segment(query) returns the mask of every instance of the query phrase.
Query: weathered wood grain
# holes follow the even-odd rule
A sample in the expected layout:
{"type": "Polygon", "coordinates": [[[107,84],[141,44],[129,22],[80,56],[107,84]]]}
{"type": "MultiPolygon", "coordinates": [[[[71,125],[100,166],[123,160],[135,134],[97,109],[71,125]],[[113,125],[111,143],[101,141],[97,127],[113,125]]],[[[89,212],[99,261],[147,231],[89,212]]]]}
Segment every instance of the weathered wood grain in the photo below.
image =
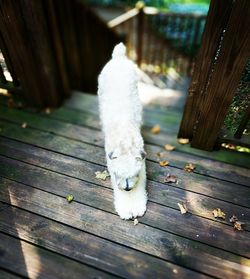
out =
{"type": "Polygon", "coordinates": [[[168,278],[191,278],[207,278],[206,276],[192,271],[182,267],[162,260],[129,248],[87,233],[59,223],[29,212],[11,206],[6,204],[0,203],[0,209],[1,213],[0,218],[0,230],[7,233],[46,248],[47,249],[61,254],[76,260],[80,262],[88,264],[94,267],[97,266],[101,269],[120,276],[128,278],[144,278],[148,276],[150,278],[164,278],[168,273],[168,278]],[[15,221],[14,228],[11,220],[15,221]],[[60,245],[57,244],[60,240],[60,245]]]}
{"type": "Polygon", "coordinates": [[[95,278],[99,276],[102,278],[118,278],[110,274],[106,274],[103,272],[96,269],[66,258],[57,254],[30,244],[24,241],[9,236],[2,233],[0,233],[0,249],[1,253],[0,262],[0,266],[23,276],[31,278],[56,278],[54,279],[63,278],[74,278],[76,279],[84,277],[85,278],[95,278]]]}
{"type": "Polygon", "coordinates": [[[12,205],[17,206],[50,218],[63,223],[108,239],[110,238],[110,233],[112,230],[112,240],[119,243],[176,263],[183,266],[187,266],[195,270],[205,272],[218,278],[223,278],[227,277],[236,278],[241,278],[241,276],[248,276],[250,271],[249,264],[249,260],[221,250],[193,241],[141,224],[134,226],[133,222],[125,222],[112,214],[81,204],[74,202],[68,205],[65,199],[27,186],[23,187],[12,181],[2,179],[1,195],[0,199],[4,202],[7,196],[11,196],[12,200],[12,205]]]}
{"type": "Polygon", "coordinates": [[[33,2],[21,1],[1,1],[0,20],[1,35],[6,46],[14,68],[14,72],[20,81],[26,101],[31,104],[39,107],[46,106],[57,106],[61,104],[64,96],[70,96],[70,92],[65,72],[66,70],[64,66],[63,61],[58,59],[58,53],[61,46],[58,35],[57,29],[53,27],[52,36],[48,33],[51,28],[48,23],[48,18],[46,15],[45,3],[38,1],[33,2]],[[52,37],[58,40],[57,45],[57,51],[54,49],[55,45],[53,44],[52,37]],[[32,73],[32,78],[29,74],[32,73]]]}
{"type": "MultiPolygon", "coordinates": [[[[208,152],[201,150],[195,149],[188,146],[180,147],[182,151],[201,156],[204,158],[210,158],[214,160],[218,160],[224,162],[230,163],[234,165],[239,165],[243,166],[250,168],[249,157],[245,154],[241,154],[237,153],[227,150],[221,149],[220,151],[212,152],[208,152]],[[239,163],[245,156],[245,163],[239,163]]],[[[78,92],[74,92],[72,98],[65,103],[65,107],[67,107],[84,112],[87,112],[91,114],[98,114],[98,104],[96,96],[92,96],[89,94],[78,92]]],[[[150,118],[156,121],[161,125],[164,131],[164,126],[168,127],[169,119],[170,115],[175,115],[178,120],[177,126],[180,123],[178,114],[181,113],[170,107],[158,106],[155,108],[144,107],[144,114],[145,118],[150,118]],[[157,118],[160,114],[161,118],[157,118]]],[[[165,138],[158,144],[163,145],[170,142],[176,143],[176,135],[173,139],[169,138],[167,134],[164,135],[165,138]]],[[[224,10],[222,21],[226,18],[230,9],[225,11],[224,10]]],[[[219,14],[224,5],[226,1],[222,1],[219,6],[219,14]]],[[[206,67],[203,63],[201,72],[198,70],[199,74],[203,73],[207,69],[203,68],[206,67]]],[[[213,48],[213,46],[208,45],[208,48],[213,48]]],[[[159,142],[158,141],[151,143],[155,144],[159,142]]],[[[213,27],[211,28],[212,32],[214,32],[213,27]]],[[[200,77],[203,78],[203,76],[200,77]]]]}
{"type": "MultiPolygon", "coordinates": [[[[192,148],[188,145],[181,145],[177,143],[176,133],[173,134],[173,130],[176,129],[176,125],[167,124],[172,121],[170,117],[163,116],[164,120],[163,122],[157,121],[152,121],[155,117],[155,115],[149,115],[148,119],[151,119],[152,124],[151,126],[143,127],[142,131],[145,142],[151,144],[160,146],[160,152],[166,143],[175,145],[178,151],[182,152],[183,156],[191,154],[195,155],[202,156],[201,163],[208,158],[219,161],[233,164],[248,168],[250,167],[248,154],[239,153],[227,150],[222,150],[214,152],[207,152],[192,148]],[[157,123],[161,124],[162,132],[157,135],[152,135],[150,127],[157,123]],[[169,132],[169,125],[171,126],[171,132],[169,132]]],[[[48,118],[52,118],[54,122],[47,121],[47,128],[44,127],[45,121],[41,120],[41,117],[33,114],[23,114],[19,111],[17,116],[15,111],[11,112],[8,119],[18,122],[25,121],[29,123],[32,118],[37,119],[36,126],[46,130],[52,130],[60,134],[61,129],[56,129],[57,126],[62,127],[62,124],[57,121],[54,118],[58,117],[57,111],[59,111],[59,120],[62,120],[67,123],[68,130],[66,134],[70,136],[74,135],[74,138],[81,138],[85,141],[90,139],[93,143],[93,137],[90,135],[96,133],[91,129],[92,132],[87,133],[86,127],[75,127],[76,124],[98,129],[100,128],[99,121],[99,117],[88,113],[83,113],[78,111],[74,111],[66,109],[64,112],[64,107],[54,111],[49,115],[43,114],[40,115],[48,118]],[[81,131],[84,131],[84,137],[81,131]],[[55,124],[50,126],[50,123],[55,124]],[[75,125],[70,125],[69,123],[73,124],[75,125]]],[[[1,118],[6,119],[7,117],[8,110],[5,109],[5,113],[1,113],[1,118]]],[[[236,165],[234,169],[238,169],[236,165]]],[[[99,135],[103,138],[102,134],[99,135]]],[[[3,108],[1,108],[0,113],[3,108]]]]}
{"type": "Polygon", "coordinates": [[[213,64],[213,60],[220,41],[223,30],[226,26],[231,10],[231,1],[224,0],[220,1],[212,0],[210,6],[208,13],[204,31],[200,48],[196,59],[188,96],[186,102],[182,119],[179,132],[179,137],[182,137],[192,139],[193,135],[194,127],[197,123],[196,122],[197,118],[201,112],[201,108],[199,106],[201,97],[203,98],[206,87],[209,77],[211,73],[211,68],[213,64]]]}
{"type": "MultiPolygon", "coordinates": [[[[88,186],[87,190],[93,188],[97,184],[109,188],[111,187],[110,182],[102,181],[96,179],[94,173],[97,170],[103,170],[105,167],[95,165],[78,159],[72,158],[46,150],[10,140],[0,138],[0,153],[9,157],[13,157],[24,162],[63,174],[79,179],[84,180],[88,186]],[[93,182],[95,185],[91,185],[93,182]]],[[[193,188],[183,187],[177,188],[178,185],[166,184],[162,184],[148,179],[149,199],[154,202],[174,208],[179,209],[177,203],[187,199],[187,196],[190,201],[189,207],[193,214],[214,220],[212,214],[212,210],[217,207],[222,208],[227,212],[228,216],[233,214],[241,217],[244,222],[248,223],[249,221],[250,212],[248,208],[243,208],[231,203],[233,196],[227,198],[230,202],[225,202],[210,194],[212,197],[194,192],[198,186],[195,184],[193,188]]],[[[79,194],[78,189],[79,187],[81,193],[81,187],[78,180],[65,177],[60,180],[49,183],[56,186],[57,184],[74,185],[76,182],[76,188],[69,188],[73,191],[76,191],[77,195],[79,194]]],[[[244,205],[248,205],[249,190],[247,188],[246,191],[242,193],[246,198],[244,205]]],[[[207,187],[207,192],[212,191],[208,184],[200,191],[204,193],[207,187]]],[[[222,192],[226,197],[227,190],[223,188],[222,192]]],[[[52,179],[51,175],[47,174],[49,181],[52,179]]],[[[244,198],[240,198],[239,204],[242,204],[242,199],[244,202],[244,198]]],[[[101,196],[105,194],[100,188],[101,196]]],[[[225,221],[220,221],[228,224],[228,219],[225,221]]],[[[8,173],[8,167],[6,168],[6,176],[8,173]]],[[[68,193],[64,191],[62,195],[66,195],[68,193]]],[[[98,198],[100,195],[94,195],[92,196],[98,198]]],[[[39,180],[35,183],[40,185],[39,180]]],[[[95,200],[98,204],[99,199],[95,200]]],[[[36,176],[40,177],[41,173],[36,176]]],[[[17,177],[13,177],[13,179],[17,179],[17,177]]]]}
{"type": "MultiPolygon", "coordinates": [[[[71,108],[78,111],[87,112],[92,114],[99,115],[98,102],[97,96],[86,93],[85,93],[78,91],[74,91],[73,95],[70,99],[66,101],[64,107],[71,108]]],[[[154,114],[155,116],[168,117],[168,114],[166,114],[167,109],[177,117],[181,117],[181,112],[177,111],[175,108],[158,106],[154,107],[153,107],[148,106],[144,108],[145,112],[149,112],[154,114]]]]}
{"type": "Polygon", "coordinates": [[[227,23],[226,30],[224,37],[221,43],[220,50],[205,94],[200,104],[200,113],[195,134],[191,143],[193,147],[201,148],[207,150],[212,150],[214,147],[228,110],[236,91],[246,64],[250,56],[250,16],[250,2],[246,0],[234,1],[233,8],[229,19],[227,23]],[[220,105],[219,110],[216,104],[220,105]]]}
{"type": "MultiPolygon", "coordinates": [[[[207,175],[229,181],[236,182],[237,184],[250,185],[249,178],[250,178],[249,171],[240,167],[235,166],[207,159],[200,159],[199,157],[178,151],[180,144],[175,144],[177,150],[173,152],[164,152],[164,148],[146,144],[147,157],[151,160],[158,162],[159,160],[157,153],[164,153],[168,161],[170,161],[170,165],[180,168],[183,168],[188,161],[196,164],[196,168],[195,172],[207,175]]],[[[92,129],[58,121],[54,119],[48,119],[29,113],[11,109],[1,108],[0,115],[1,118],[19,123],[20,125],[25,122],[30,127],[38,128],[42,130],[73,139],[96,145],[103,147],[103,136],[101,132],[92,129]]],[[[163,136],[157,135],[157,136],[149,135],[154,138],[161,137],[163,136]]]]}
{"type": "MultiPolygon", "coordinates": [[[[180,182],[176,186],[199,193],[227,201],[246,206],[249,206],[249,187],[245,187],[237,184],[237,191],[235,191],[236,184],[224,181],[219,181],[216,179],[192,173],[191,174],[179,169],[170,167],[162,168],[157,163],[149,162],[147,163],[148,169],[147,167],[148,178],[161,182],[163,181],[168,172],[175,174],[178,178],[180,182]],[[191,177],[192,179],[192,183],[190,183],[191,177]]],[[[106,166],[104,152],[103,148],[86,144],[50,134],[52,133],[43,132],[27,128],[24,129],[15,125],[8,124],[3,130],[2,134],[7,135],[12,138],[24,141],[24,142],[33,144],[37,146],[56,151],[63,154],[72,156],[85,161],[87,157],[90,162],[103,166],[102,167],[106,166]]],[[[51,165],[53,165],[53,161],[51,161],[51,165]]],[[[98,167],[94,166],[94,170],[98,167]]]]}
{"type": "MultiPolygon", "coordinates": [[[[142,223],[152,226],[195,240],[197,239],[197,234],[200,242],[212,245],[240,255],[248,256],[250,248],[246,243],[250,242],[250,233],[246,231],[244,234],[240,234],[236,231],[234,231],[232,225],[229,226],[190,214],[186,216],[181,215],[178,209],[174,209],[150,202],[148,204],[148,210],[145,216],[141,220],[142,223]],[[230,239],[230,245],[223,240],[230,239]]],[[[64,190],[59,190],[54,185],[72,185],[74,179],[54,174],[36,167],[32,167],[23,163],[20,163],[14,160],[3,158],[4,168],[1,168],[1,172],[4,176],[19,182],[36,187],[63,197],[66,197],[68,188],[73,186],[66,186],[64,190]],[[39,179],[32,179],[32,174],[38,177],[39,179]],[[10,175],[8,175],[8,169],[12,170],[10,175]],[[24,174],[22,178],[21,172],[24,174]],[[39,180],[43,181],[40,184],[39,180]]],[[[76,201],[80,201],[91,206],[114,213],[112,201],[112,191],[103,189],[101,189],[99,193],[99,187],[91,185],[87,190],[85,183],[81,183],[78,181],[74,181],[77,195],[75,198],[76,201]],[[83,192],[85,197],[81,197],[83,192]],[[81,196],[80,200],[77,199],[81,196]]],[[[196,208],[194,201],[190,201],[190,212],[192,212],[192,208],[196,208]]],[[[247,212],[243,209],[241,209],[242,214],[247,215],[247,212]]],[[[214,219],[212,217],[212,208],[210,214],[210,219],[214,219]]],[[[190,200],[189,196],[186,196],[185,200],[190,200]]],[[[75,194],[74,190],[71,194],[75,194]]]]}
{"type": "Polygon", "coordinates": [[[0,268],[0,278],[7,279],[16,279],[25,278],[22,276],[20,276],[9,272],[0,268]]]}

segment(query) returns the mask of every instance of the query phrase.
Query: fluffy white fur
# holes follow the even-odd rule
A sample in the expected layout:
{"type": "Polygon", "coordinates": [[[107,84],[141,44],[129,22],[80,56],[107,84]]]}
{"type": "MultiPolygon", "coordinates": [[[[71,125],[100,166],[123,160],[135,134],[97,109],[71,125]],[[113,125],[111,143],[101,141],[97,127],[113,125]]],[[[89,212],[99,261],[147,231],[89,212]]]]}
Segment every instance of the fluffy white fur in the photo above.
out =
{"type": "Polygon", "coordinates": [[[121,43],[116,45],[113,51],[112,58],[104,67],[98,79],[98,89],[100,116],[105,139],[105,149],[108,169],[111,176],[111,180],[114,191],[114,205],[117,212],[122,219],[129,219],[134,217],[141,216],[145,213],[147,200],[144,142],[140,132],[142,120],[142,106],[139,99],[137,87],[138,79],[136,65],[126,57],[126,47],[121,43]]]}

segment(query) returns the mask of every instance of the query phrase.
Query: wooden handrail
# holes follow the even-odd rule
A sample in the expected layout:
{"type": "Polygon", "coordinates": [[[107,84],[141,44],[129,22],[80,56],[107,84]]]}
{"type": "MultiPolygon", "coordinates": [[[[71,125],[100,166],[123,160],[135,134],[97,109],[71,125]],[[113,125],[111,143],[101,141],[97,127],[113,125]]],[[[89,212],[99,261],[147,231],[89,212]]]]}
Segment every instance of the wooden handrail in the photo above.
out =
{"type": "Polygon", "coordinates": [[[144,7],[143,10],[144,14],[149,15],[153,15],[168,16],[185,17],[189,17],[189,16],[193,18],[206,18],[206,15],[202,14],[192,13],[178,13],[166,11],[162,11],[154,7],[144,7]]]}
{"type": "Polygon", "coordinates": [[[109,21],[108,23],[108,27],[110,28],[114,28],[121,24],[138,15],[139,11],[139,9],[138,8],[134,8],[125,13],[115,18],[114,19],[109,21]]]}
{"type": "MultiPolygon", "coordinates": [[[[195,50],[199,44],[200,38],[199,30],[201,29],[201,22],[206,19],[206,15],[177,13],[169,12],[163,12],[156,8],[152,7],[146,7],[143,5],[137,5],[136,7],[108,22],[108,27],[122,35],[126,35],[126,40],[131,51],[127,51],[132,54],[132,59],[136,60],[137,63],[140,67],[143,63],[154,64],[155,56],[159,58],[158,54],[150,52],[145,56],[145,49],[151,47],[144,44],[157,45],[162,44],[172,53],[168,57],[169,65],[174,60],[179,65],[181,64],[186,66],[178,68],[181,72],[190,75],[190,71],[193,61],[193,57],[195,54],[195,50]],[[190,30],[188,30],[189,38],[182,44],[179,40],[177,45],[173,43],[173,38],[167,38],[167,34],[164,35],[161,31],[164,24],[168,29],[171,28],[171,32],[179,35],[180,21],[187,22],[185,20],[194,22],[195,36],[190,36],[190,30]],[[153,42],[148,41],[149,36],[145,33],[150,32],[153,37],[154,37],[153,42]],[[179,63],[180,58],[186,61],[183,63],[179,63]],[[159,22],[154,26],[155,21],[159,22]],[[134,28],[133,33],[132,32],[131,28],[134,28]],[[185,43],[187,47],[183,47],[185,43]],[[172,59],[170,56],[173,54],[172,59]],[[168,25],[166,22],[167,19],[168,25]]],[[[158,64],[166,64],[166,61],[157,61],[158,64]]],[[[163,59],[164,54],[162,56],[163,59]]]]}

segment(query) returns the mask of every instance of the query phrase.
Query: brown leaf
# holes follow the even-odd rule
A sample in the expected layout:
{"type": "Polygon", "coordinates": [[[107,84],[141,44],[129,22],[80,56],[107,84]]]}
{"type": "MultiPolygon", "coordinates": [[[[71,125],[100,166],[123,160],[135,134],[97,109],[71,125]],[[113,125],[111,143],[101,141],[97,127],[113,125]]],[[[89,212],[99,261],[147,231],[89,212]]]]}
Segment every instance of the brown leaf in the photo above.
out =
{"type": "Polygon", "coordinates": [[[187,163],[184,168],[185,171],[189,172],[193,172],[196,167],[195,165],[191,163],[187,163]]]}
{"type": "Polygon", "coordinates": [[[238,230],[239,231],[243,231],[243,228],[242,227],[245,223],[238,221],[237,220],[234,224],[234,229],[238,230]]]}
{"type": "Polygon", "coordinates": [[[219,208],[217,208],[212,211],[212,212],[215,218],[220,218],[225,219],[226,214],[219,208]]]}
{"type": "Polygon", "coordinates": [[[27,125],[29,125],[25,122],[23,122],[21,126],[23,128],[27,128],[27,125]]]}
{"type": "Polygon", "coordinates": [[[229,220],[231,223],[235,223],[237,220],[238,222],[238,220],[237,216],[233,215],[234,216],[231,216],[229,220]]]}
{"type": "Polygon", "coordinates": [[[163,167],[169,165],[169,162],[167,161],[160,161],[159,163],[161,167],[163,167]]]}
{"type": "Polygon", "coordinates": [[[185,145],[183,144],[188,144],[189,143],[189,139],[185,138],[179,138],[178,141],[178,143],[182,144],[185,145]]]}
{"type": "Polygon", "coordinates": [[[102,180],[106,180],[106,178],[110,176],[110,175],[107,170],[102,171],[104,172],[99,171],[95,172],[96,178],[102,180]]]}
{"type": "Polygon", "coordinates": [[[160,131],[160,125],[156,124],[158,125],[153,126],[151,130],[151,133],[154,134],[158,134],[160,131]]]}
{"type": "Polygon", "coordinates": [[[186,204],[187,203],[182,203],[184,202],[180,203],[177,203],[180,209],[182,215],[183,214],[184,214],[188,212],[188,210],[186,204]]]}
{"type": "Polygon", "coordinates": [[[174,175],[169,174],[164,178],[164,182],[171,183],[176,183],[177,181],[177,177],[174,175]]]}
{"type": "Polygon", "coordinates": [[[174,150],[175,148],[175,146],[168,144],[167,144],[164,146],[165,150],[170,151],[174,150]]]}

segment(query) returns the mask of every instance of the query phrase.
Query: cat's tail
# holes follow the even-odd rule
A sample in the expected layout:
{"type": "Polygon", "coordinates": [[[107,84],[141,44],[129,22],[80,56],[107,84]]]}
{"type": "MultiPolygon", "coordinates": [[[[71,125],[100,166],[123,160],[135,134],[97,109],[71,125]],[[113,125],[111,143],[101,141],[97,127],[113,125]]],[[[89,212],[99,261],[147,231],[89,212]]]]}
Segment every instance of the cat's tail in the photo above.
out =
{"type": "Polygon", "coordinates": [[[113,58],[117,58],[126,56],[126,48],[124,44],[122,43],[120,43],[116,45],[113,50],[112,57],[113,58]]]}

